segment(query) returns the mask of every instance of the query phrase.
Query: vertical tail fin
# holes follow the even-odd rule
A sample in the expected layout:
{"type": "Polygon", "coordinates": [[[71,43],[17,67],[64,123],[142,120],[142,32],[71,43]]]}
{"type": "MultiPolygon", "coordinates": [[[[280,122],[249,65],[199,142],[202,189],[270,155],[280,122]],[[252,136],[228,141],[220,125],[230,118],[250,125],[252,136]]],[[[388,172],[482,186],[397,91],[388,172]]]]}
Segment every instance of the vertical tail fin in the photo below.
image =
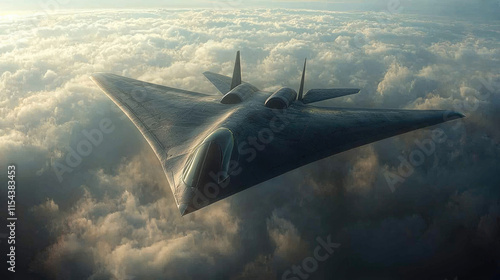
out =
{"type": "Polygon", "coordinates": [[[305,74],[307,58],[306,58],[304,63],[304,67],[303,69],[301,81],[298,95],[298,100],[302,100],[303,98],[303,92],[304,86],[305,74]]]}
{"type": "Polygon", "coordinates": [[[231,90],[232,89],[241,84],[241,72],[240,55],[240,51],[237,51],[236,59],[233,74],[231,86],[231,90]]]}

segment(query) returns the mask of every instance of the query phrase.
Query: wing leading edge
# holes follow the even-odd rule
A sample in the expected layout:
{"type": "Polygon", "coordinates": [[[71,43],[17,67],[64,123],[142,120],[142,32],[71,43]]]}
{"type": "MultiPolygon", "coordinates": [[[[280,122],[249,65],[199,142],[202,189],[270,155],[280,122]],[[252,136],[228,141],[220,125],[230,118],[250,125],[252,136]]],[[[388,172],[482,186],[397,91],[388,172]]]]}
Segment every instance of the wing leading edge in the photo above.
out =
{"type": "Polygon", "coordinates": [[[347,150],[407,132],[464,117],[465,116],[457,112],[442,110],[393,110],[326,108],[307,106],[303,106],[285,112],[282,117],[284,129],[274,135],[274,139],[264,151],[259,152],[257,158],[252,164],[268,172],[259,181],[259,183],[304,165],[347,150]]]}
{"type": "Polygon", "coordinates": [[[176,158],[186,155],[190,151],[192,142],[204,128],[203,127],[213,116],[217,116],[221,112],[220,104],[212,102],[209,95],[162,86],[107,73],[96,73],[90,77],[103,91],[132,121],[142,134],[153,149],[161,164],[174,195],[176,185],[174,179],[172,169],[176,169],[174,165],[176,158]]]}

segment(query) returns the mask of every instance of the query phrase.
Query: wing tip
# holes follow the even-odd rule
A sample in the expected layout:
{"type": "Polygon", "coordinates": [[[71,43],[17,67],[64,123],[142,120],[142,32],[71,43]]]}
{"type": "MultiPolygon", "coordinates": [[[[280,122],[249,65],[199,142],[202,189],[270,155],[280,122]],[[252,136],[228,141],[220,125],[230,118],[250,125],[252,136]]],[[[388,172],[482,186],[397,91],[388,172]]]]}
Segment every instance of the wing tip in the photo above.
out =
{"type": "Polygon", "coordinates": [[[467,116],[462,113],[454,111],[445,111],[445,119],[448,120],[452,120],[466,117],[467,116]]]}
{"type": "Polygon", "coordinates": [[[106,75],[112,75],[114,74],[103,72],[95,72],[97,73],[93,73],[89,75],[89,78],[93,81],[97,83],[99,78],[101,78],[106,75]]]}
{"type": "Polygon", "coordinates": [[[89,79],[95,83],[96,85],[100,87],[101,81],[100,83],[100,78],[102,78],[102,73],[94,73],[89,75],[89,79]]]}
{"type": "Polygon", "coordinates": [[[103,75],[104,74],[110,74],[112,73],[100,72],[97,72],[90,74],[90,77],[103,75]]]}
{"type": "Polygon", "coordinates": [[[94,82],[94,80],[99,73],[93,73],[89,75],[89,79],[93,80],[94,82]]]}

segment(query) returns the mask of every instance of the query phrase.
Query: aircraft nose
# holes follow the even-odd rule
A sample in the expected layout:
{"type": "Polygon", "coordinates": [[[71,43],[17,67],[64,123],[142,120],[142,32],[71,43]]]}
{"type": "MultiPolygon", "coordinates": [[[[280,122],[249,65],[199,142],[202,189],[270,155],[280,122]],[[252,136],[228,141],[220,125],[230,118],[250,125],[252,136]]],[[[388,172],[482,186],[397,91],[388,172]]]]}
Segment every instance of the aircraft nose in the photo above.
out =
{"type": "Polygon", "coordinates": [[[193,206],[192,208],[194,194],[195,192],[193,188],[189,187],[184,184],[182,184],[178,186],[179,191],[177,197],[178,208],[180,212],[181,216],[183,216],[194,211],[193,206]]]}
{"type": "Polygon", "coordinates": [[[187,211],[188,207],[188,204],[184,203],[182,203],[178,206],[181,216],[183,216],[188,213],[187,211]]]}

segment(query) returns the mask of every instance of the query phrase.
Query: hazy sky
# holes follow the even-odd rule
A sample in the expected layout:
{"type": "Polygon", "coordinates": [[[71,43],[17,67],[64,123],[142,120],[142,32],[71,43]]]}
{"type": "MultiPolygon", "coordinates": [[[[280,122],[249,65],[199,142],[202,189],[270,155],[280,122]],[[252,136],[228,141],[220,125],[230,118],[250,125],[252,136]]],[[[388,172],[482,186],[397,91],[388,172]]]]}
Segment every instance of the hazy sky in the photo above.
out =
{"type": "Polygon", "coordinates": [[[500,4],[500,0],[424,0],[420,1],[414,0],[355,0],[351,1],[319,0],[315,1],[285,0],[266,1],[260,0],[195,0],[191,1],[175,0],[168,1],[154,0],[130,0],[126,1],[110,0],[34,0],[20,1],[8,0],[0,2],[0,14],[15,10],[56,11],[62,9],[76,9],[127,8],[203,8],[226,9],[263,8],[291,8],[348,11],[376,11],[417,13],[441,15],[457,15],[475,17],[487,17],[493,19],[500,19],[498,11],[500,4]]]}

